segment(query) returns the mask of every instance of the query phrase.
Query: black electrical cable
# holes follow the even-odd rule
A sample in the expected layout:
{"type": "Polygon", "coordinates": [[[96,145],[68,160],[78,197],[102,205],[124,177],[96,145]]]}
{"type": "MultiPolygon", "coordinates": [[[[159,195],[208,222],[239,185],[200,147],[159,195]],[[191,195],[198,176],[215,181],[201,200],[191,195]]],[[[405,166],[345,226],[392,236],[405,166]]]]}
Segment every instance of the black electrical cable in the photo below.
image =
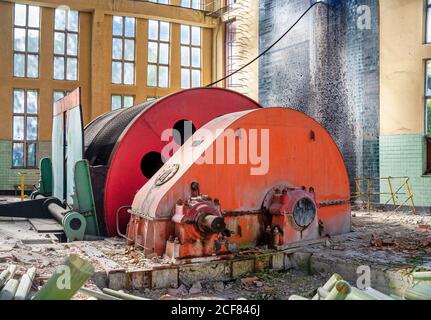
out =
{"type": "Polygon", "coordinates": [[[252,60],[238,69],[231,73],[232,74],[227,75],[220,79],[207,85],[206,87],[210,87],[216,84],[229,78],[239,72],[253,63],[261,57],[267,53],[279,42],[294,28],[311,9],[318,4],[323,4],[327,6],[331,6],[328,3],[320,1],[318,1],[309,6],[309,7],[295,22],[287,31],[283,33],[281,37],[279,38],[265,50],[252,60]]]}

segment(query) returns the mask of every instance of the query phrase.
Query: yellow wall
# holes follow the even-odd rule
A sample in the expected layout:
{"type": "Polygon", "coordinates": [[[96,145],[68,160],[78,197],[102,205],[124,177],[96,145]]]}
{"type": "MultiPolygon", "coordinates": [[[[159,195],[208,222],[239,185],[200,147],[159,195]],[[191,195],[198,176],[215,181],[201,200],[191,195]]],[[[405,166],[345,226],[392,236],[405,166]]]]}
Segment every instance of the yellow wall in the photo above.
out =
{"type": "Polygon", "coordinates": [[[381,135],[418,134],[424,134],[425,100],[424,96],[425,80],[425,60],[431,57],[431,45],[424,43],[424,29],[425,21],[424,0],[380,0],[380,100],[380,119],[381,135]]]}
{"type": "MultiPolygon", "coordinates": [[[[147,97],[162,96],[180,90],[180,24],[194,25],[203,27],[202,46],[202,84],[208,84],[213,80],[212,63],[213,29],[218,25],[218,20],[207,16],[199,11],[147,2],[122,0],[111,1],[89,0],[80,0],[8,1],[0,0],[0,116],[0,140],[12,140],[12,88],[39,89],[39,141],[51,141],[51,127],[53,90],[70,91],[79,85],[82,89],[84,122],[88,122],[99,115],[111,110],[111,94],[135,95],[135,103],[146,101],[147,97]],[[42,7],[40,46],[39,79],[13,78],[13,23],[12,19],[13,9],[13,2],[17,2],[38,5],[42,7]],[[79,46],[79,81],[63,81],[53,80],[53,33],[54,9],[60,5],[67,5],[72,9],[80,11],[79,46]],[[111,83],[112,15],[124,15],[136,17],[137,33],[136,31],[135,85],[115,85],[111,83]],[[157,88],[147,87],[147,19],[155,19],[171,22],[170,88],[157,88]]],[[[179,4],[180,0],[172,0],[171,4],[179,4]]]]}

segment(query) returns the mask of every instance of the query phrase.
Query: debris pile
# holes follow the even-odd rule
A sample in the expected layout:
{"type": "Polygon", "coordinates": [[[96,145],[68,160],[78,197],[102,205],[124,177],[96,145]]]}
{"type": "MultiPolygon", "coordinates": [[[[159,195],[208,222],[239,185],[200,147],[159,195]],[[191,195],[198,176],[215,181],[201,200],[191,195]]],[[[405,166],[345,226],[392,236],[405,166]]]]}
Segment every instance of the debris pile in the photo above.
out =
{"type": "MultiPolygon", "coordinates": [[[[347,282],[343,280],[339,274],[334,274],[322,287],[318,288],[316,293],[311,300],[431,300],[431,272],[416,272],[412,274],[413,280],[417,281],[415,285],[405,290],[403,297],[401,297],[394,295],[387,295],[370,287],[362,290],[352,286],[347,282]]],[[[296,295],[291,295],[289,300],[310,300],[308,298],[296,295]]]]}

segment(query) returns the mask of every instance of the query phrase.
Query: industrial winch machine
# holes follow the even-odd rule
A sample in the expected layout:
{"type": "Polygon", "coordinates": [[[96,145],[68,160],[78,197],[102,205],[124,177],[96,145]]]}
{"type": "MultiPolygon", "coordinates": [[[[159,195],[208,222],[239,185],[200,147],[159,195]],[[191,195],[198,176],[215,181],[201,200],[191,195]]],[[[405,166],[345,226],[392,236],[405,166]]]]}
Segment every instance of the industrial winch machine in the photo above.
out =
{"type": "Polygon", "coordinates": [[[320,124],[304,114],[288,108],[261,108],[258,103],[233,91],[216,88],[197,88],[179,92],[166,97],[129,108],[117,110],[101,115],[83,129],[79,88],[54,105],[52,159],[42,159],[40,165],[41,176],[39,190],[32,195],[32,200],[0,206],[0,216],[39,217],[53,217],[62,222],[66,238],[70,241],[102,236],[124,235],[129,244],[142,249],[146,255],[166,256],[175,259],[231,254],[261,245],[283,250],[288,244],[349,232],[351,226],[349,181],[342,156],[330,135],[320,124]]]}

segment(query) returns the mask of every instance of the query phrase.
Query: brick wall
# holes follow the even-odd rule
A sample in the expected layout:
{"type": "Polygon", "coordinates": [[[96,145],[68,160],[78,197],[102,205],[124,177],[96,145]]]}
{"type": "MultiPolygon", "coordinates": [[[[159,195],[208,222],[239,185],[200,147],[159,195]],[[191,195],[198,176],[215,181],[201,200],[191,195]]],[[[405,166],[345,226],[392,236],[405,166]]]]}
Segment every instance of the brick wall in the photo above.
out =
{"type": "MultiPolygon", "coordinates": [[[[9,191],[14,190],[14,185],[20,184],[20,177],[18,173],[22,172],[26,173],[25,178],[25,184],[28,185],[33,184],[37,185],[39,178],[39,170],[17,169],[11,169],[12,159],[12,141],[0,140],[0,191],[9,191]]],[[[41,158],[46,157],[50,157],[51,149],[51,142],[39,142],[38,147],[38,163],[41,158]]]]}
{"type": "MultiPolygon", "coordinates": [[[[431,176],[424,176],[425,168],[425,157],[426,145],[424,135],[397,135],[393,136],[380,136],[380,171],[382,177],[390,177],[405,176],[410,177],[410,184],[414,197],[415,204],[419,206],[431,206],[431,176]]],[[[389,185],[386,181],[382,180],[380,184],[381,193],[390,193],[389,185]]],[[[381,202],[385,204],[388,199],[389,195],[381,195],[381,202]]],[[[405,195],[399,195],[398,203],[402,203],[406,197],[405,195]]],[[[397,180],[395,189],[398,189],[402,181],[397,180]]],[[[406,193],[406,189],[403,188],[402,193],[406,193]]]]}
{"type": "MultiPolygon", "coordinates": [[[[337,0],[334,8],[328,9],[321,5],[316,6],[282,41],[260,60],[259,83],[259,101],[265,106],[287,106],[302,111],[319,121],[331,134],[337,143],[344,157],[353,188],[353,178],[358,177],[379,177],[379,75],[378,0],[337,0]],[[359,5],[366,5],[371,11],[371,29],[359,29],[357,23],[359,16],[357,10],[359,5]]],[[[260,52],[272,44],[308,7],[310,2],[301,0],[260,0],[260,52]]]]}

